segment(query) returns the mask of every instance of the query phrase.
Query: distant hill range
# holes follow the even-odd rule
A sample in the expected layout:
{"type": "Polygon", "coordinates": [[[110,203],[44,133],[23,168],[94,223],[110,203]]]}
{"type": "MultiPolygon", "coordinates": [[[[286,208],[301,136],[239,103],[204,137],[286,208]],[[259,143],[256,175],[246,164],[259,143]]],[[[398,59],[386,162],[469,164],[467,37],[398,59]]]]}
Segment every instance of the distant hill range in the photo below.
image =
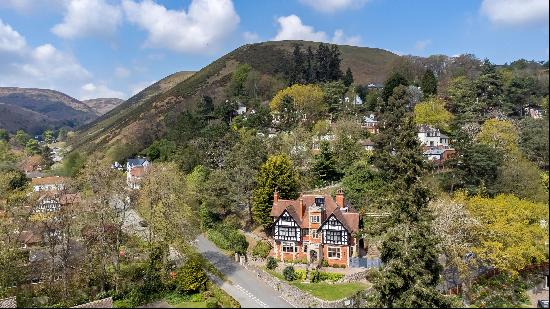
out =
{"type": "Polygon", "coordinates": [[[106,113],[121,104],[124,100],[116,98],[99,98],[95,99],[83,100],[82,103],[83,103],[93,110],[97,116],[100,116],[106,113]]]}
{"type": "Polygon", "coordinates": [[[38,134],[47,129],[57,129],[63,127],[75,128],[81,125],[88,123],[123,101],[119,99],[104,99],[90,100],[86,103],[78,100],[63,93],[57,91],[45,89],[6,87],[0,87],[0,127],[12,132],[22,129],[31,134],[38,134]]]}

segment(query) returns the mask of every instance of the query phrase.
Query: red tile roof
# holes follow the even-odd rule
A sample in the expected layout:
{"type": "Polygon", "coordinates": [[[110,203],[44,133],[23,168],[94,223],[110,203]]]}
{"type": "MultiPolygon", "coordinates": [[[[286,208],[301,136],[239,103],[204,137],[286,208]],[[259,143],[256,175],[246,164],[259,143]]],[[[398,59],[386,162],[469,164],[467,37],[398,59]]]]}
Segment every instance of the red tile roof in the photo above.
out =
{"type": "Polygon", "coordinates": [[[301,195],[297,200],[284,200],[280,199],[276,202],[274,201],[271,212],[271,217],[279,217],[286,209],[300,227],[305,227],[309,226],[309,218],[305,214],[307,208],[315,204],[315,197],[324,197],[325,214],[326,215],[322,223],[333,213],[339,221],[351,232],[356,232],[359,228],[359,214],[353,209],[348,207],[348,212],[343,212],[330,195],[309,195],[301,195]],[[301,204],[300,199],[303,203],[301,204]]]}
{"type": "Polygon", "coordinates": [[[36,185],[55,184],[60,184],[64,182],[66,180],[65,177],[55,176],[51,176],[47,177],[42,177],[32,178],[31,182],[33,186],[36,185]]]}
{"type": "Polygon", "coordinates": [[[134,177],[143,177],[145,170],[143,166],[139,166],[137,167],[133,167],[130,171],[130,175],[134,177]]]}

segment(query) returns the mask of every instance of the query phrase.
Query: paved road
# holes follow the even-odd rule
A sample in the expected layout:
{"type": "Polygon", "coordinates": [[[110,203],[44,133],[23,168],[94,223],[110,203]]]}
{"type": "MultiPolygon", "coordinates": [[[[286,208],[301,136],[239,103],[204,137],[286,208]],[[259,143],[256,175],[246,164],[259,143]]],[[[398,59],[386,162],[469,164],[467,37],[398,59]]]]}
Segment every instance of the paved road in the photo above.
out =
{"type": "Polygon", "coordinates": [[[197,250],[227,277],[228,281],[223,282],[220,280],[216,280],[218,285],[240,303],[242,308],[289,308],[293,306],[281,297],[280,293],[269,286],[264,282],[257,278],[256,275],[246,269],[227,256],[221,251],[210,241],[201,234],[197,239],[197,250]]]}

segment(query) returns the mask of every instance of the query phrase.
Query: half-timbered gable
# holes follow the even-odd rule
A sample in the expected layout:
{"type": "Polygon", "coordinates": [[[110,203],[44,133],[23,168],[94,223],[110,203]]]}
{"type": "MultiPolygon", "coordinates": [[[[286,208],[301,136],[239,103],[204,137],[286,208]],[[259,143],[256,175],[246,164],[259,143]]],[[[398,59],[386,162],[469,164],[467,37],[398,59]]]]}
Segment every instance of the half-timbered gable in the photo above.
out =
{"type": "Polygon", "coordinates": [[[273,249],[271,255],[282,261],[306,260],[311,263],[327,260],[329,265],[349,266],[349,259],[356,251],[357,242],[351,235],[359,229],[359,214],[346,203],[343,192],[339,190],[335,199],[327,194],[302,194],[295,200],[279,199],[278,191],[274,192],[273,206],[271,210],[272,224],[273,249]]]}
{"type": "Polygon", "coordinates": [[[297,242],[301,241],[301,231],[300,227],[298,223],[290,214],[286,209],[279,217],[275,222],[274,227],[273,235],[274,239],[284,241],[290,241],[297,242]]]}
{"type": "Polygon", "coordinates": [[[331,214],[325,222],[321,225],[320,229],[322,232],[322,241],[324,244],[343,245],[349,245],[349,232],[343,224],[338,220],[334,214],[331,214]]]}

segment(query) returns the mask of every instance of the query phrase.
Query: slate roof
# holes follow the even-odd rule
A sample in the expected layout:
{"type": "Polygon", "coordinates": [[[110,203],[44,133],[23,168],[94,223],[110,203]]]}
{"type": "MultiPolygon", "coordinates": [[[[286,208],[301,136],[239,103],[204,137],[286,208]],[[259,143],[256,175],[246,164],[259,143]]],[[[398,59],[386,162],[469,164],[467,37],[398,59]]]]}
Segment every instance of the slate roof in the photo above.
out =
{"type": "Polygon", "coordinates": [[[145,158],[132,158],[127,160],[128,165],[133,166],[141,166],[147,161],[149,161],[145,158]]]}

